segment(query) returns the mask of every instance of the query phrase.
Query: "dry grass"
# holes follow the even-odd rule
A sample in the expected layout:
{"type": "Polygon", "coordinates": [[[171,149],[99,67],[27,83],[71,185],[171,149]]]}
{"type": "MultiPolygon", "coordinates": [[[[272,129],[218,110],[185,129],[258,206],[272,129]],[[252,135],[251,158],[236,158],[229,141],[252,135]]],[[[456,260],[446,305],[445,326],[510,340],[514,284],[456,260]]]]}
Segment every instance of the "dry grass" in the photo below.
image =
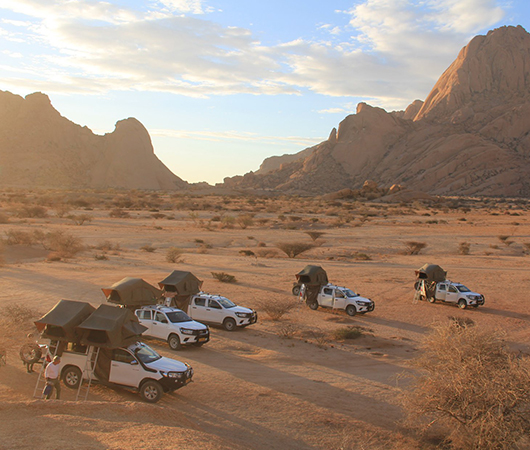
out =
{"type": "Polygon", "coordinates": [[[277,298],[279,299],[274,299],[263,301],[259,304],[259,308],[260,312],[264,312],[273,321],[278,321],[287,313],[298,306],[298,304],[295,300],[284,298],[277,298]]]}
{"type": "Polygon", "coordinates": [[[405,254],[410,255],[416,255],[420,253],[423,249],[427,247],[427,243],[414,241],[407,241],[409,242],[405,242],[406,249],[405,254]]]}
{"type": "Polygon", "coordinates": [[[459,321],[452,320],[448,323],[438,325],[422,344],[422,354],[415,362],[419,372],[413,376],[414,382],[406,396],[404,405],[409,415],[409,422],[424,433],[435,424],[444,431],[446,440],[453,448],[490,450],[514,448],[521,439],[530,434],[530,357],[511,353],[503,342],[503,334],[459,321]]]}
{"type": "Polygon", "coordinates": [[[175,263],[182,262],[183,258],[183,253],[184,253],[182,249],[175,247],[171,247],[167,249],[165,258],[167,262],[171,263],[175,263]]]}

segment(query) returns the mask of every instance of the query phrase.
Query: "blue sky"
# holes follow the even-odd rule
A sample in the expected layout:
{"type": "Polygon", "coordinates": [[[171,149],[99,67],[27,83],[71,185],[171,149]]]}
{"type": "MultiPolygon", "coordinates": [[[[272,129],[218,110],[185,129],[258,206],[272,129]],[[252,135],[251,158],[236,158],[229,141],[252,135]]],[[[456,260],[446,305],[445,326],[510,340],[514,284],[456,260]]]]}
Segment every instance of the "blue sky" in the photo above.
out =
{"type": "Polygon", "coordinates": [[[361,101],[390,110],[403,109],[415,99],[425,99],[437,79],[472,37],[502,25],[521,25],[529,30],[530,5],[526,0],[232,0],[0,0],[0,88],[23,96],[36,91],[45,92],[61,115],[100,134],[113,131],[116,121],[133,116],[143,123],[151,135],[156,155],[176,174],[187,181],[221,182],[222,178],[257,170],[267,156],[295,153],[324,140],[345,116],[353,113],[361,101]]]}

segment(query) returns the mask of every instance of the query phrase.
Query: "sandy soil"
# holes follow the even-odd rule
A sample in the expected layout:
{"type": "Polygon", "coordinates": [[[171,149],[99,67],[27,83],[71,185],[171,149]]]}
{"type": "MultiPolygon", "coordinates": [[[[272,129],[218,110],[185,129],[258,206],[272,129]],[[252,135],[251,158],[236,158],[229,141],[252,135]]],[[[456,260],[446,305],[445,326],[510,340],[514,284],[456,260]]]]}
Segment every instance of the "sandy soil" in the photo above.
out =
{"type": "MultiPolygon", "coordinates": [[[[147,211],[136,211],[131,219],[111,219],[107,211],[94,209],[92,222],[80,226],[56,217],[10,221],[0,225],[0,234],[14,228],[27,231],[61,229],[83,238],[86,245],[95,246],[106,240],[121,247],[106,254],[109,260],[95,260],[103,251],[92,248],[69,260],[46,262],[47,252],[37,246],[5,246],[0,271],[0,306],[23,304],[43,314],[61,299],[85,300],[96,306],[105,301],[101,289],[127,276],[140,277],[154,284],[174,269],[189,270],[204,281],[203,290],[224,295],[241,305],[258,309],[259,323],[235,333],[212,327],[212,341],[203,347],[172,352],[164,341],[145,340],[163,355],[189,362],[195,368],[195,382],[151,405],[144,403],[134,393],[97,386],[90,391],[89,401],[75,402],[75,393],[63,387],[63,400],[46,402],[32,397],[37,375],[27,373],[17,354],[32,328],[28,320],[14,325],[9,317],[2,318],[0,344],[7,352],[7,365],[0,368],[0,449],[120,449],[124,448],[147,449],[253,449],[426,448],[431,445],[406,431],[401,422],[405,415],[398,402],[420,342],[433,323],[453,316],[473,319],[479,326],[503,329],[509,344],[517,351],[530,352],[530,304],[525,297],[530,287],[529,253],[524,244],[530,242],[530,213],[520,209],[505,211],[438,212],[429,218],[425,209],[370,216],[369,221],[332,228],[323,219],[316,228],[325,232],[320,246],[292,260],[281,254],[270,258],[241,256],[240,250],[258,251],[258,241],[271,248],[280,241],[311,241],[302,229],[284,229],[273,220],[278,214],[257,214],[272,219],[266,226],[207,230],[185,211],[175,213],[175,220],[153,219],[147,211]],[[322,264],[332,282],[352,288],[376,302],[375,312],[351,318],[341,312],[313,310],[299,304],[279,321],[271,321],[259,308],[266,301],[297,301],[290,293],[295,274],[307,264],[322,264]],[[428,262],[440,264],[454,281],[460,281],[486,296],[486,306],[462,311],[454,306],[413,301],[414,270],[428,262]],[[335,330],[349,326],[362,326],[365,335],[355,340],[340,342],[332,337],[335,330]],[[420,255],[403,255],[404,243],[411,240],[429,243],[420,255]],[[174,265],[165,261],[166,249],[173,246],[184,249],[183,262],[174,265]],[[218,283],[210,274],[221,270],[237,277],[236,284],[218,283]],[[459,255],[458,243],[471,242],[470,255],[459,255]],[[355,252],[367,253],[372,260],[355,260],[355,252]],[[157,248],[153,253],[140,250],[146,244],[157,248]],[[500,235],[508,235],[513,244],[503,244],[500,235]]],[[[315,215],[297,213],[301,227],[315,215]]],[[[198,218],[212,214],[201,211],[198,218]]]]}

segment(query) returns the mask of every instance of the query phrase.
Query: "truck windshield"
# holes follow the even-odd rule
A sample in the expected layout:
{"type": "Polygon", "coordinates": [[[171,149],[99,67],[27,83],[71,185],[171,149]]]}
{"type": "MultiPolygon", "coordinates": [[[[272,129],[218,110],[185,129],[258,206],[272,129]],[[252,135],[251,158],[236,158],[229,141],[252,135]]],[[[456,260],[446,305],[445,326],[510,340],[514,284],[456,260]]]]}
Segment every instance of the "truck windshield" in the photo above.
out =
{"type": "Polygon", "coordinates": [[[359,295],[353,291],[349,289],[343,289],[342,291],[346,296],[350,298],[356,297],[359,295]]]}
{"type": "Polygon", "coordinates": [[[166,313],[167,316],[169,320],[173,323],[185,322],[193,320],[187,315],[187,314],[181,311],[177,312],[172,312],[166,313]]]}
{"type": "Polygon", "coordinates": [[[457,288],[459,292],[463,292],[463,293],[467,292],[471,292],[472,291],[465,286],[463,285],[457,285],[456,288],[457,288]]]}
{"type": "Polygon", "coordinates": [[[231,308],[236,306],[233,302],[223,297],[221,297],[216,300],[225,308],[231,308]]]}
{"type": "Polygon", "coordinates": [[[161,358],[161,356],[155,351],[143,343],[142,346],[137,348],[135,351],[135,355],[142,363],[147,364],[148,364],[157,360],[161,358]]]}

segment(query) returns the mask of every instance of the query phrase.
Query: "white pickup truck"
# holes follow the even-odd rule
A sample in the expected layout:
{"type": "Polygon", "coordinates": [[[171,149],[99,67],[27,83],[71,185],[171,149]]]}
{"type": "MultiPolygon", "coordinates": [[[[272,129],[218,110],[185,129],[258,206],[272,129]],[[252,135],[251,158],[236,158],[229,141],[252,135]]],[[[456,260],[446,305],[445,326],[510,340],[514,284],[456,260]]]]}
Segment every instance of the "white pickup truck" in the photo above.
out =
{"type": "MultiPolygon", "coordinates": [[[[170,358],[162,357],[158,353],[142,342],[137,342],[126,347],[114,349],[101,349],[97,358],[96,367],[93,374],[93,379],[98,380],[104,384],[129,389],[139,393],[145,401],[155,403],[161,398],[164,392],[172,392],[184,386],[192,381],[193,369],[187,364],[170,358]]],[[[78,389],[83,377],[88,379],[87,366],[87,359],[93,357],[96,347],[76,346],[70,343],[61,356],[61,376],[66,387],[73,389],[78,389]]]]}
{"type": "Polygon", "coordinates": [[[362,314],[374,310],[375,306],[374,302],[370,299],[362,297],[350,289],[330,284],[322,285],[315,299],[308,298],[307,303],[310,308],[314,310],[318,309],[319,305],[321,307],[334,309],[345,310],[348,315],[355,316],[357,313],[362,314]]]}
{"type": "Polygon", "coordinates": [[[421,297],[425,298],[426,297],[429,302],[433,303],[436,301],[440,301],[448,303],[452,303],[458,305],[461,309],[465,309],[468,305],[476,308],[480,305],[484,305],[485,299],[483,295],[472,291],[464,285],[460,283],[455,283],[448,280],[442,282],[438,282],[433,296],[425,295],[425,288],[421,292],[421,297]]]}
{"type": "Polygon", "coordinates": [[[212,324],[221,325],[228,331],[232,331],[239,327],[244,327],[257,322],[257,312],[249,308],[238,306],[228,299],[224,297],[200,292],[190,298],[189,304],[187,312],[190,317],[195,320],[212,324]]]}
{"type": "Polygon", "coordinates": [[[166,340],[169,346],[173,350],[178,350],[183,346],[190,345],[201,346],[210,340],[210,334],[208,326],[191,319],[186,313],[179,309],[160,305],[154,305],[150,306],[145,306],[135,311],[141,325],[148,328],[141,335],[166,340]]]}

